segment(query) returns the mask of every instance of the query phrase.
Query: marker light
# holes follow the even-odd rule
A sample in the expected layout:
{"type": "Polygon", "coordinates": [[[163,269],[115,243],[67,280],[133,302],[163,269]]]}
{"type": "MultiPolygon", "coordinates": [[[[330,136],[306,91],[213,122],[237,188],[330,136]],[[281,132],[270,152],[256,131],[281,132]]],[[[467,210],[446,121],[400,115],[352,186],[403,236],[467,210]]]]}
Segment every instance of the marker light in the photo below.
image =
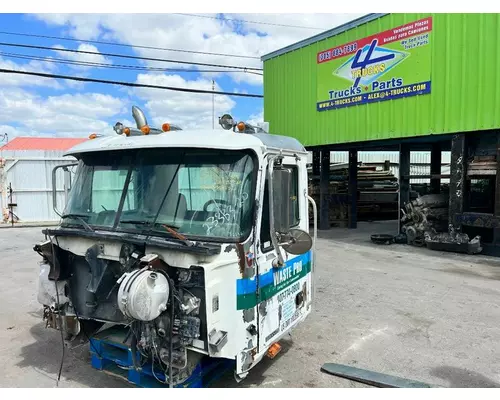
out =
{"type": "Polygon", "coordinates": [[[239,122],[237,125],[238,130],[241,132],[245,130],[245,124],[243,122],[239,122]]]}
{"type": "Polygon", "coordinates": [[[140,129],[143,133],[144,135],[148,135],[150,132],[150,127],[147,125],[145,125],[140,128],[140,129]]]}
{"type": "Polygon", "coordinates": [[[89,139],[93,139],[97,138],[97,134],[95,133],[93,133],[89,135],[89,139]]]}
{"type": "Polygon", "coordinates": [[[162,130],[163,132],[167,132],[170,131],[171,127],[170,129],[170,124],[166,123],[165,122],[162,126],[162,130]]]}
{"type": "Polygon", "coordinates": [[[131,135],[130,134],[130,128],[128,127],[126,127],[123,129],[123,133],[127,136],[131,135]]]}

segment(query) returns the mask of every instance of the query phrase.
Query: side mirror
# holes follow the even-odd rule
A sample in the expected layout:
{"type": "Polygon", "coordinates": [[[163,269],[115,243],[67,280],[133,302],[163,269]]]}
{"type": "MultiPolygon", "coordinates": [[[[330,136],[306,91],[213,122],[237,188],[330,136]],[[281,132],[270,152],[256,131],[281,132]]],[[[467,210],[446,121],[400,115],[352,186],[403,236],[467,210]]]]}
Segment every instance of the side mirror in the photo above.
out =
{"type": "Polygon", "coordinates": [[[280,247],[289,253],[298,255],[303,254],[310,250],[312,246],[312,239],[308,233],[300,229],[291,229],[291,211],[293,210],[292,189],[292,180],[293,174],[291,169],[284,168],[282,165],[269,170],[268,177],[272,189],[269,191],[271,216],[270,226],[271,230],[270,234],[273,245],[279,256],[273,262],[273,267],[276,268],[282,267],[285,263],[280,247]]]}
{"type": "Polygon", "coordinates": [[[273,169],[273,201],[274,229],[276,233],[283,234],[287,234],[290,230],[290,214],[292,207],[291,191],[292,181],[292,171],[289,169],[283,168],[273,169]]]}
{"type": "Polygon", "coordinates": [[[282,243],[280,243],[284,250],[291,254],[295,255],[299,255],[307,253],[313,246],[313,242],[311,236],[306,232],[300,229],[291,229],[289,233],[282,236],[282,243]]]}
{"type": "Polygon", "coordinates": [[[71,182],[72,184],[71,176],[71,172],[68,167],[70,167],[78,165],[78,163],[73,163],[69,164],[66,164],[55,167],[52,172],[52,186],[53,208],[57,215],[61,216],[63,214],[58,210],[57,203],[58,198],[57,189],[57,173],[58,169],[63,169],[63,180],[64,202],[64,207],[66,204],[68,199],[68,195],[71,188],[71,182]]]}

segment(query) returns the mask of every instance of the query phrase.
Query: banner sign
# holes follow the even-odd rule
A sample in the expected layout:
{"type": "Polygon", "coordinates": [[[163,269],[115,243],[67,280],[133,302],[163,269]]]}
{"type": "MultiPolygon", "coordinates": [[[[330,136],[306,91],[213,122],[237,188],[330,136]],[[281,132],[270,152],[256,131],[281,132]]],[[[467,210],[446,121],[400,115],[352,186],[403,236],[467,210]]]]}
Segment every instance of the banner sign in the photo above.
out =
{"type": "Polygon", "coordinates": [[[416,21],[349,43],[319,52],[317,56],[317,110],[322,111],[411,96],[427,94],[431,92],[431,45],[432,17],[416,21]]]}

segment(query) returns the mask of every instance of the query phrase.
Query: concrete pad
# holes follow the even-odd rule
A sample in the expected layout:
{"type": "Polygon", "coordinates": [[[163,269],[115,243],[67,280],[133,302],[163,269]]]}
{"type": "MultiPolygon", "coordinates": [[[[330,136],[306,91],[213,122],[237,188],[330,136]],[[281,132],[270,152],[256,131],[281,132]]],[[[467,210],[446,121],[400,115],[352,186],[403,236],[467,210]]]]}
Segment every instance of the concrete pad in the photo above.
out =
{"type": "MultiPolygon", "coordinates": [[[[340,363],[445,387],[500,387],[500,259],[477,255],[471,256],[437,252],[400,245],[376,245],[370,242],[370,233],[396,233],[397,223],[359,224],[358,230],[335,229],[321,233],[317,244],[316,297],[313,313],[305,323],[293,332],[292,339],[283,342],[283,351],[273,360],[266,359],[254,368],[246,380],[238,384],[229,375],[216,385],[226,387],[360,387],[364,385],[323,373],[319,370],[324,363],[340,363]]],[[[32,250],[34,244],[43,238],[40,228],[0,229],[0,248],[2,256],[0,276],[0,363],[5,367],[0,379],[0,387],[55,387],[61,358],[60,332],[46,329],[41,319],[41,307],[36,300],[39,255],[32,250]]],[[[60,387],[132,387],[127,383],[91,368],[87,346],[66,352],[60,387]]]]}

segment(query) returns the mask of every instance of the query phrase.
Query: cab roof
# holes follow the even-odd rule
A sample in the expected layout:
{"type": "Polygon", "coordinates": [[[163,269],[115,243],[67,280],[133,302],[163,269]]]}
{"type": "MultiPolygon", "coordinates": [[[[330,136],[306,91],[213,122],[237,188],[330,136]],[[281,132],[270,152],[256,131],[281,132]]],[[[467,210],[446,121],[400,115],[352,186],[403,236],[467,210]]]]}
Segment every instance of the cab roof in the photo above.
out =
{"type": "Polygon", "coordinates": [[[279,149],[290,152],[303,153],[307,152],[303,145],[294,138],[266,133],[236,133],[232,131],[220,130],[180,130],[154,134],[135,136],[128,136],[115,134],[102,136],[79,144],[66,151],[64,155],[76,156],[83,153],[118,150],[124,150],[146,148],[183,148],[187,147],[195,148],[238,150],[252,149],[258,152],[263,152],[267,149],[279,149]]]}

